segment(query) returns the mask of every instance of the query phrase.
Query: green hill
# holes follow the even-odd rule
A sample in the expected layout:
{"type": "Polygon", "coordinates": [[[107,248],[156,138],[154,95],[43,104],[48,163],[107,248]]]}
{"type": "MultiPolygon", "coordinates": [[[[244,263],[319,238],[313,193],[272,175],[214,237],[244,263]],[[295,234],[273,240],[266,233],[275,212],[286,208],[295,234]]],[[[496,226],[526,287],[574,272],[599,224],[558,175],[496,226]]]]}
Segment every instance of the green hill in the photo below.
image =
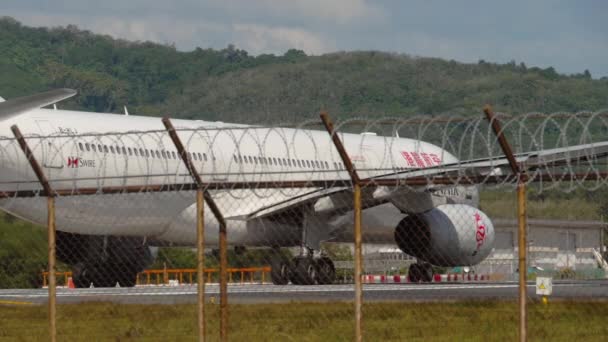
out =
{"type": "Polygon", "coordinates": [[[323,108],[340,117],[358,115],[373,116],[452,113],[468,115],[478,114],[483,103],[492,103],[498,110],[511,113],[592,110],[608,107],[608,77],[595,81],[587,71],[576,75],[560,75],[553,69],[528,68],[522,63],[493,64],[482,61],[473,64],[379,52],[340,52],[318,56],[306,56],[303,51],[291,50],[281,56],[270,55],[250,56],[247,52],[231,46],[221,50],[202,49],[186,52],[177,51],[174,47],[147,42],[131,42],[80,30],[73,26],[62,28],[33,28],[22,25],[14,19],[6,17],[0,20],[0,95],[9,98],[55,87],[71,87],[79,90],[80,96],[63,106],[98,111],[121,111],[123,105],[128,105],[131,113],[242,122],[294,121],[315,117],[319,109],[323,108]]]}

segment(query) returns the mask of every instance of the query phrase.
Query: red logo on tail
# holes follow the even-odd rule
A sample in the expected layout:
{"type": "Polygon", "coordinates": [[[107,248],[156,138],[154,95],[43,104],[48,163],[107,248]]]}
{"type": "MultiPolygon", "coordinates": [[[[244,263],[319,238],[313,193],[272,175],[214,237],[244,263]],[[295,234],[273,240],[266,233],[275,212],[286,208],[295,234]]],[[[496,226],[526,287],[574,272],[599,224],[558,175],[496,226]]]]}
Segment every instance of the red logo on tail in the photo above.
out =
{"type": "Polygon", "coordinates": [[[475,213],[475,219],[477,228],[476,233],[477,250],[478,249],[479,249],[485,240],[486,234],[486,229],[481,216],[479,213],[475,213]]]}

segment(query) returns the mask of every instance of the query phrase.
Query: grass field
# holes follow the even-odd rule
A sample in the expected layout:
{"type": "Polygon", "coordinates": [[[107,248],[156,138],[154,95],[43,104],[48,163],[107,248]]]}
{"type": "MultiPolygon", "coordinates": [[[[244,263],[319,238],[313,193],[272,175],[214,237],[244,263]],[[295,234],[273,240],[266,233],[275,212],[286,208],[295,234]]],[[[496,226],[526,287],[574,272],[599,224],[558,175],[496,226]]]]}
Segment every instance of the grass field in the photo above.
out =
{"type": "MultiPolygon", "coordinates": [[[[511,302],[457,302],[453,303],[377,303],[364,305],[364,337],[369,341],[515,341],[518,335],[517,303],[511,302]]],[[[58,341],[171,341],[196,340],[196,305],[123,305],[107,303],[88,303],[58,306],[58,341]]],[[[287,304],[230,305],[230,341],[352,341],[354,336],[353,305],[349,303],[294,303],[287,304]]],[[[541,341],[605,341],[608,337],[608,302],[554,302],[545,306],[538,303],[531,304],[529,310],[529,330],[530,340],[541,341]]],[[[32,341],[47,340],[47,306],[5,306],[0,306],[0,341],[32,341]]],[[[218,340],[218,305],[209,304],[207,308],[208,340],[218,340]]]]}

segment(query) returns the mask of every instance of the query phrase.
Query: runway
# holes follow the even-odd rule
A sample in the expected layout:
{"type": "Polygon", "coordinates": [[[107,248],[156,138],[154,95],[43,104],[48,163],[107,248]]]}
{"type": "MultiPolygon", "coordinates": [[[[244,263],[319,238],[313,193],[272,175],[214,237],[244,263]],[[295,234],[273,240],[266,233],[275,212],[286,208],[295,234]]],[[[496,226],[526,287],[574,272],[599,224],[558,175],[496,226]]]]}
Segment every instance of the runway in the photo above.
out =
{"type": "MultiPolygon", "coordinates": [[[[396,301],[407,302],[475,300],[493,299],[506,300],[515,300],[517,296],[517,283],[510,282],[506,283],[461,283],[439,284],[364,284],[364,300],[368,302],[396,301]]],[[[57,303],[78,303],[96,301],[139,304],[175,304],[196,302],[196,286],[188,285],[179,286],[158,286],[127,288],[117,288],[57,289],[57,303]]],[[[351,301],[354,297],[354,288],[353,284],[343,285],[303,286],[288,285],[283,286],[252,284],[230,284],[229,289],[229,303],[285,303],[301,301],[312,302],[351,301]]],[[[552,299],[591,300],[608,300],[608,280],[599,280],[595,281],[554,281],[552,299]]],[[[47,302],[48,289],[1,289],[0,294],[0,305],[42,304],[47,302]]],[[[219,286],[215,284],[206,284],[206,301],[211,302],[219,302],[219,286]]],[[[527,287],[529,298],[536,298],[535,285],[530,282],[527,287]]]]}

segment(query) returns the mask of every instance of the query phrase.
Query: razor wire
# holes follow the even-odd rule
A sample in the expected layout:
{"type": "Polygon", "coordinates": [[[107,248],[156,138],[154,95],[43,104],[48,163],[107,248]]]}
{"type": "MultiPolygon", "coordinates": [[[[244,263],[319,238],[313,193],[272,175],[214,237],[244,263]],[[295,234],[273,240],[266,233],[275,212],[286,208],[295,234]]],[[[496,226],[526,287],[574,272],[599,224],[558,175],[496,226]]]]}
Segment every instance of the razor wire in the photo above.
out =
{"type": "MultiPolygon", "coordinates": [[[[363,241],[366,246],[363,274],[365,283],[471,282],[516,280],[516,265],[514,225],[516,202],[499,202],[511,195],[519,179],[511,175],[495,135],[485,118],[415,116],[410,118],[350,119],[336,123],[334,134],[338,134],[363,181],[363,241]],[[486,208],[482,196],[498,197],[496,208],[486,208]],[[489,191],[480,196],[481,186],[489,191]],[[474,161],[484,159],[481,166],[474,161]]],[[[228,221],[229,281],[236,286],[277,284],[303,286],[354,282],[353,259],[352,181],[327,132],[320,130],[316,121],[280,126],[249,126],[203,123],[194,128],[176,120],[176,130],[206,187],[228,221]]],[[[136,132],[60,134],[48,135],[28,134],[26,140],[43,167],[56,193],[60,286],[107,288],[120,286],[135,297],[145,291],[161,293],[175,283],[192,292],[193,279],[196,206],[195,193],[197,189],[165,129],[136,132]]],[[[523,165],[532,158],[537,158],[527,169],[527,184],[539,195],[567,194],[577,190],[599,191],[606,185],[605,162],[608,131],[605,112],[510,115],[498,114],[505,134],[523,165]],[[559,149],[559,160],[538,158],[532,151],[559,149]],[[573,154],[568,148],[578,145],[589,145],[573,154]]],[[[33,254],[44,254],[44,238],[34,228],[11,215],[42,224],[46,218],[43,193],[14,137],[0,138],[0,197],[3,219],[19,221],[20,229],[25,229],[32,238],[24,242],[33,254]]],[[[218,280],[218,224],[209,211],[205,209],[206,268],[204,281],[214,287],[218,280]]],[[[568,277],[592,277],[576,269],[569,259],[552,264],[547,261],[557,251],[531,247],[535,267],[543,268],[538,274],[568,277]]],[[[29,263],[9,263],[2,275],[22,273],[34,278],[23,282],[7,277],[0,287],[44,286],[44,256],[29,263]]],[[[588,248],[570,246],[571,236],[566,233],[564,250],[573,250],[587,265],[597,257],[588,248]]],[[[321,312],[321,318],[308,323],[312,329],[321,329],[330,318],[321,312]]],[[[305,302],[309,297],[294,292],[288,300],[305,302]]],[[[458,296],[449,294],[426,298],[456,300],[458,296]]],[[[314,308],[302,307],[304,315],[320,315],[314,308]]],[[[331,294],[322,292],[314,300],[332,300],[331,294]]],[[[213,302],[216,295],[213,287],[206,300],[213,302]]],[[[387,294],[389,300],[402,300],[399,294],[387,294]]],[[[183,336],[183,331],[174,330],[168,336],[183,336]]],[[[541,222],[532,221],[531,228],[544,227],[541,222]]],[[[364,320],[373,318],[364,307],[364,320]]],[[[270,332],[251,332],[262,336],[270,332]]]]}
{"type": "MultiPolygon", "coordinates": [[[[499,186],[516,184],[514,177],[508,177],[500,161],[504,159],[494,134],[484,118],[441,116],[430,118],[421,116],[402,119],[349,119],[337,123],[336,130],[345,141],[357,169],[368,182],[383,179],[395,179],[398,186],[412,188],[404,179],[423,178],[429,183],[438,176],[448,176],[455,185],[464,182],[499,186]],[[483,168],[473,168],[470,162],[483,158],[489,160],[483,168]],[[436,153],[424,152],[430,148],[435,148],[436,153]]],[[[255,195],[262,198],[276,190],[288,198],[301,192],[287,186],[269,192],[268,187],[256,186],[268,183],[319,181],[326,181],[328,187],[348,184],[348,175],[327,134],[310,128],[313,122],[307,121],[293,128],[272,126],[227,126],[177,127],[195,165],[201,170],[202,179],[211,184],[224,183],[224,187],[234,187],[245,182],[255,195]]],[[[35,153],[46,166],[55,189],[72,190],[91,188],[167,185],[183,185],[191,183],[165,130],[115,133],[58,134],[43,136],[30,132],[27,138],[35,153]]],[[[535,113],[511,117],[499,114],[505,133],[514,149],[515,154],[523,156],[537,151],[561,149],[563,158],[557,163],[542,161],[528,169],[528,178],[538,184],[541,189],[559,189],[570,191],[577,187],[597,188],[604,183],[605,162],[601,160],[608,123],[605,112],[556,113],[548,115],[535,113]],[[583,151],[572,151],[578,155],[569,159],[569,147],[576,145],[588,145],[583,151]],[[596,176],[594,182],[589,182],[591,176],[596,176]]],[[[22,178],[18,181],[6,175],[0,180],[1,190],[11,191],[37,188],[35,178],[22,179],[30,171],[22,167],[24,159],[14,138],[0,138],[0,158],[4,165],[11,166],[13,174],[22,178]]],[[[230,196],[241,196],[239,191],[225,191],[230,196]]]]}

